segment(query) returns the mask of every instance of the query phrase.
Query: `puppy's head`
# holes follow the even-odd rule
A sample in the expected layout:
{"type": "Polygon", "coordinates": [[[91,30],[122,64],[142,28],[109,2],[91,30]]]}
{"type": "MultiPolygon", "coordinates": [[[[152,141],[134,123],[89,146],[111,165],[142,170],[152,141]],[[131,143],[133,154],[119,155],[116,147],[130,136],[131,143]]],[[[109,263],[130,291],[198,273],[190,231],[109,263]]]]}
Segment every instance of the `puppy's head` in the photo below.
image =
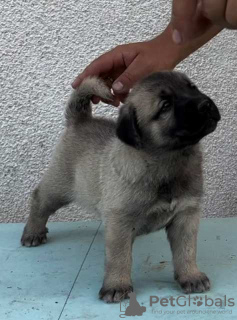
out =
{"type": "Polygon", "coordinates": [[[219,112],[213,101],[199,90],[184,74],[177,72],[159,72],[151,75],[139,82],[134,88],[129,95],[124,106],[121,107],[117,125],[117,135],[120,140],[129,145],[137,148],[148,147],[155,147],[169,149],[180,149],[197,143],[206,135],[214,131],[220,118],[219,112]]]}

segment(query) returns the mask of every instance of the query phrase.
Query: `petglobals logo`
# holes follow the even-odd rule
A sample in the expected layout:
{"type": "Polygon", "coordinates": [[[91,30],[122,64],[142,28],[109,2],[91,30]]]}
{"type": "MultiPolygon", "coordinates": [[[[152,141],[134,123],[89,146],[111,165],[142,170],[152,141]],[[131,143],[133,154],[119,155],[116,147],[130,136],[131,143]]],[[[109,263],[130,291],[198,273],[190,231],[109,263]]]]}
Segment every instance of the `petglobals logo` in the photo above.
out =
{"type": "Polygon", "coordinates": [[[169,306],[173,307],[177,306],[182,307],[188,307],[195,306],[199,307],[201,306],[210,307],[214,306],[219,307],[234,307],[235,305],[234,298],[229,298],[225,295],[223,299],[219,298],[215,298],[215,299],[208,297],[207,295],[199,297],[200,296],[194,296],[188,295],[190,296],[182,296],[174,297],[170,296],[169,298],[160,298],[157,296],[150,296],[150,304],[151,308],[154,304],[158,304],[162,307],[166,307],[169,306]]]}
{"type": "Polygon", "coordinates": [[[213,298],[206,296],[208,295],[202,296],[196,296],[190,295],[188,296],[183,296],[164,298],[160,298],[157,296],[150,296],[150,302],[149,304],[152,308],[151,312],[154,314],[158,314],[169,315],[174,314],[178,315],[185,314],[189,315],[200,314],[198,315],[205,314],[210,314],[214,315],[221,314],[221,315],[232,314],[232,309],[230,308],[235,306],[234,298],[228,298],[226,295],[222,298],[213,298]]]}
{"type": "Polygon", "coordinates": [[[147,312],[159,315],[184,314],[192,315],[193,314],[232,314],[232,309],[230,308],[235,306],[234,298],[229,298],[225,294],[223,298],[213,298],[206,295],[199,296],[191,295],[186,296],[182,295],[173,297],[173,296],[167,297],[169,298],[154,296],[150,296],[149,302],[149,306],[147,307],[137,301],[136,294],[133,292],[129,294],[130,300],[125,300],[120,303],[120,318],[125,318],[129,316],[143,316],[143,313],[147,312]]]}

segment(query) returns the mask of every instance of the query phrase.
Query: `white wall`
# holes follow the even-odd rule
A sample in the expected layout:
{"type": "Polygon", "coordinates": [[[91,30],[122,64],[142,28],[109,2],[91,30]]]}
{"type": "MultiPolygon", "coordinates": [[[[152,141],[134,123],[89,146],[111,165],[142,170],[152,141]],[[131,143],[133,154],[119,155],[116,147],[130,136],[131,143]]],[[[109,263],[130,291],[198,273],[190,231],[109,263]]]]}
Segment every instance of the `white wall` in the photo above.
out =
{"type": "MultiPolygon", "coordinates": [[[[61,1],[57,0],[26,0],[6,1],[0,0],[0,7],[0,157],[0,221],[23,221],[28,213],[28,199],[31,191],[38,181],[49,161],[53,145],[62,129],[63,121],[63,111],[71,89],[70,84],[77,73],[81,70],[95,57],[114,46],[120,43],[149,39],[162,31],[169,19],[171,1],[158,0],[78,0],[61,1]]],[[[208,94],[214,99],[221,110],[222,120],[216,132],[205,139],[204,147],[205,153],[205,179],[206,195],[204,201],[204,216],[232,216],[237,214],[237,178],[236,174],[237,132],[237,32],[225,31],[178,67],[184,71],[208,94]]],[[[89,213],[82,212],[75,206],[62,210],[54,219],[74,220],[88,217],[89,213]]],[[[106,116],[115,115],[114,108],[99,106],[95,111],[106,116]]]]}

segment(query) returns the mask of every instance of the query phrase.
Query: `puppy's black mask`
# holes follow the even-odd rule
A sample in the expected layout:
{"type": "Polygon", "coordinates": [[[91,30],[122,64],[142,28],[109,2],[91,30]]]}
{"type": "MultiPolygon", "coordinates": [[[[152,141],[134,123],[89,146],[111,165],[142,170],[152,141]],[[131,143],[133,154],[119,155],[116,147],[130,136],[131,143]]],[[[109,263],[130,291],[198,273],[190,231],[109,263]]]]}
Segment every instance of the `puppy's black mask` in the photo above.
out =
{"type": "Polygon", "coordinates": [[[174,115],[176,124],[170,131],[170,135],[175,138],[179,139],[181,145],[189,145],[197,143],[201,139],[208,134],[214,131],[220,118],[220,114],[214,102],[209,98],[207,96],[200,93],[194,97],[192,96],[179,96],[174,99],[174,115]]]}

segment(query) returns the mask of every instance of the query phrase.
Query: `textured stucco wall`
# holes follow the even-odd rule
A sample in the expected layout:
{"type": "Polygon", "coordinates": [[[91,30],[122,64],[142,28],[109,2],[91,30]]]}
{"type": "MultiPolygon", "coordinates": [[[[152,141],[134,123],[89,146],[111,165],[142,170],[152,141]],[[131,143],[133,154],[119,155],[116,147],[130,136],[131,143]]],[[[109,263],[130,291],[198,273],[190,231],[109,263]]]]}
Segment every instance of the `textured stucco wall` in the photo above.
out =
{"type": "MultiPolygon", "coordinates": [[[[161,0],[78,0],[61,1],[55,0],[28,0],[6,1],[0,0],[0,128],[0,221],[23,221],[28,213],[28,199],[31,191],[38,181],[49,161],[52,149],[63,125],[63,110],[71,89],[70,84],[76,74],[94,58],[110,48],[120,43],[143,40],[153,37],[163,29],[169,20],[171,1],[161,0]]],[[[222,112],[222,121],[217,131],[206,138],[204,143],[205,157],[205,179],[206,193],[204,201],[204,215],[209,216],[232,216],[237,214],[237,178],[236,174],[237,134],[237,32],[225,31],[180,65],[179,69],[185,71],[200,87],[213,97],[222,112]]],[[[82,212],[75,206],[70,206],[56,215],[54,219],[73,220],[90,217],[89,213],[82,212]]],[[[116,115],[115,109],[100,105],[95,111],[106,116],[116,115]]]]}

